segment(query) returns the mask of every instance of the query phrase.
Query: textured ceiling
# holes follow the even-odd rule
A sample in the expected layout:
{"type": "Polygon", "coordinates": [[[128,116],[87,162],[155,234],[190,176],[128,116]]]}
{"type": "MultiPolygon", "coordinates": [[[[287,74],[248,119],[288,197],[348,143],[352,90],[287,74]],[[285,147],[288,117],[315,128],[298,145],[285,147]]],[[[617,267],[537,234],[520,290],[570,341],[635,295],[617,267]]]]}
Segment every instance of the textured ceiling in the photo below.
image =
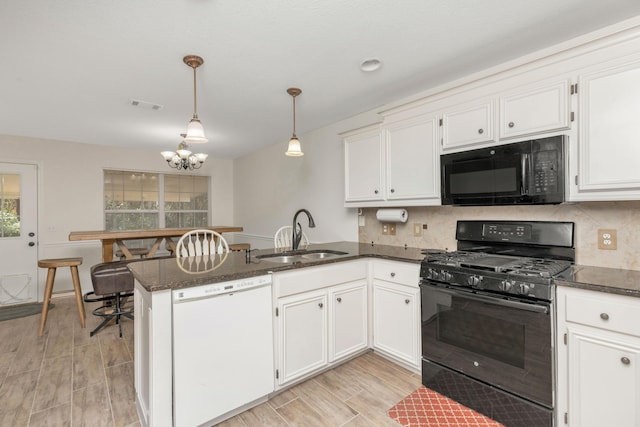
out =
{"type": "Polygon", "coordinates": [[[158,151],[176,148],[192,114],[192,71],[181,60],[186,53],[203,56],[205,63],[198,70],[198,112],[210,142],[194,148],[216,157],[233,158],[281,141],[284,150],[292,129],[291,100],[285,89],[296,85],[304,91],[297,99],[297,134],[308,131],[568,39],[640,14],[639,0],[164,0],[1,0],[0,5],[0,133],[120,146],[134,146],[158,151]],[[373,56],[381,58],[384,66],[376,73],[363,73],[358,66],[362,59],[373,56]],[[130,98],[164,106],[158,111],[129,106],[130,98]]]}

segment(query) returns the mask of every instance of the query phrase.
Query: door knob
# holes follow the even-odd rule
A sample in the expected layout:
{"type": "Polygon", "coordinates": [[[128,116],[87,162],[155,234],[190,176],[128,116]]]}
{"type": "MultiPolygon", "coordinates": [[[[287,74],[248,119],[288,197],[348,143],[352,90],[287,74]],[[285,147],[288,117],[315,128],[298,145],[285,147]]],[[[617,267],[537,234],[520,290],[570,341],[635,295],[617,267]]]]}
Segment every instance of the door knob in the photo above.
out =
{"type": "Polygon", "coordinates": [[[626,365],[629,365],[630,363],[630,359],[627,357],[622,357],[621,360],[622,363],[626,365]]]}
{"type": "Polygon", "coordinates": [[[339,304],[342,300],[342,298],[340,297],[339,298],[338,296],[337,301],[339,304]]]}
{"type": "Polygon", "coordinates": [[[33,242],[30,242],[29,241],[28,246],[32,247],[35,246],[35,243],[33,242]]]}
{"type": "Polygon", "coordinates": [[[29,233],[28,234],[29,237],[34,237],[35,235],[35,233],[33,232],[31,232],[29,233]]]}

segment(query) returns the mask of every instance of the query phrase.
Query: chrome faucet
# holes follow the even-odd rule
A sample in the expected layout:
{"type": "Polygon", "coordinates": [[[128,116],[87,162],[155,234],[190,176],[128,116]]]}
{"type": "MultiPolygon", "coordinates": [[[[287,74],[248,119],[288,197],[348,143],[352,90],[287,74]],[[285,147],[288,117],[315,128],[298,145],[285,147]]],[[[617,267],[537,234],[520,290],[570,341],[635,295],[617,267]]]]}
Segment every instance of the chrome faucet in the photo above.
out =
{"type": "Polygon", "coordinates": [[[297,218],[299,214],[303,212],[307,215],[309,222],[309,228],[315,228],[315,223],[311,214],[308,210],[304,209],[299,209],[295,214],[293,218],[292,237],[292,250],[297,250],[299,246],[302,236],[302,229],[301,225],[297,222],[297,218]]]}

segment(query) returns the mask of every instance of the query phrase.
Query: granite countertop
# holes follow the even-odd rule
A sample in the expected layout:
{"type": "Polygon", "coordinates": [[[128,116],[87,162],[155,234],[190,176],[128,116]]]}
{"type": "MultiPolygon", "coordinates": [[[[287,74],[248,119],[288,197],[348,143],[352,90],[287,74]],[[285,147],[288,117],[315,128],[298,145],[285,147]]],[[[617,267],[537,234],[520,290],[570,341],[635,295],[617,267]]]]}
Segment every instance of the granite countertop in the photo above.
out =
{"type": "Polygon", "coordinates": [[[385,245],[375,245],[353,242],[334,242],[330,243],[309,245],[307,249],[312,250],[325,249],[346,252],[348,255],[341,255],[322,260],[303,260],[299,262],[283,264],[256,258],[260,255],[277,253],[282,251],[273,249],[255,250],[250,252],[250,258],[246,257],[245,252],[231,252],[224,261],[213,268],[210,263],[206,265],[196,263],[195,257],[179,259],[173,258],[152,258],[130,263],[128,266],[139,283],[149,292],[183,288],[252,277],[270,273],[333,263],[368,257],[415,263],[420,263],[424,257],[420,248],[408,248],[385,245]]]}
{"type": "Polygon", "coordinates": [[[574,265],[555,278],[554,282],[559,286],[564,286],[609,293],[640,297],[640,271],[611,268],[574,265]]]}

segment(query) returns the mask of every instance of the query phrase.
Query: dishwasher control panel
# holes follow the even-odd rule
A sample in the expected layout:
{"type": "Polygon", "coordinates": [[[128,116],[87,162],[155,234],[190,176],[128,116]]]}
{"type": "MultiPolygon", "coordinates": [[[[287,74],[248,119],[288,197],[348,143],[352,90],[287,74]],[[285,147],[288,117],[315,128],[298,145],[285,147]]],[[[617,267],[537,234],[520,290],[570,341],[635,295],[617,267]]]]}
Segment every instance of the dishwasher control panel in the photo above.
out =
{"type": "Polygon", "coordinates": [[[272,281],[271,275],[259,276],[236,280],[204,285],[181,289],[173,290],[172,293],[174,303],[184,302],[184,301],[209,297],[252,289],[253,288],[271,285],[272,281]]]}

